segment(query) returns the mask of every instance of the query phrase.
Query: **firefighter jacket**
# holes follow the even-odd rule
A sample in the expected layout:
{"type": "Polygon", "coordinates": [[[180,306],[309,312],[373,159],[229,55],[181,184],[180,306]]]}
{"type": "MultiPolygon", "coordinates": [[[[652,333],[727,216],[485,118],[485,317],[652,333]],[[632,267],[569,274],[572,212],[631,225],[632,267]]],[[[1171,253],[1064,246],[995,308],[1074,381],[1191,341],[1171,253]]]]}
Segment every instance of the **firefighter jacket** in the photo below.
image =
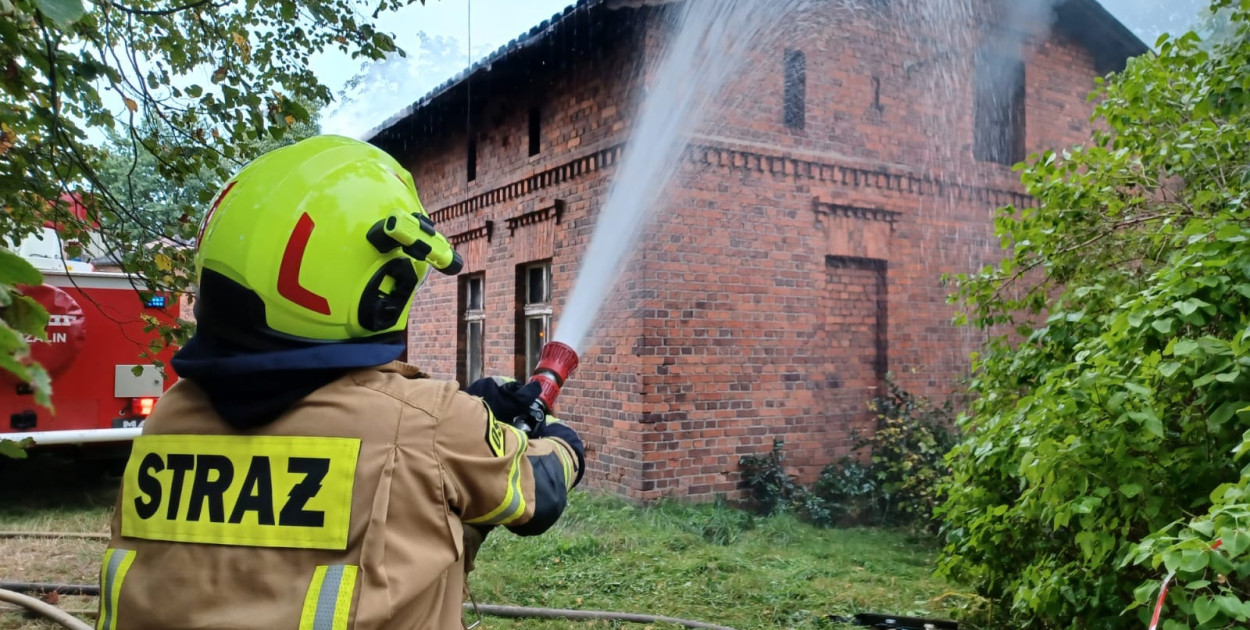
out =
{"type": "Polygon", "coordinates": [[[397,362],[378,368],[353,370],[299,400],[272,422],[248,431],[229,428],[193,381],[181,379],[162,398],[133,445],[112,522],[112,537],[101,567],[100,630],[232,629],[237,630],[444,630],[462,627],[465,577],[463,525],[504,526],[521,535],[541,534],[558,519],[584,465],[580,441],[570,428],[559,424],[536,440],[494,418],[482,400],[460,391],[456,383],[426,378],[411,366],[397,362]]]}

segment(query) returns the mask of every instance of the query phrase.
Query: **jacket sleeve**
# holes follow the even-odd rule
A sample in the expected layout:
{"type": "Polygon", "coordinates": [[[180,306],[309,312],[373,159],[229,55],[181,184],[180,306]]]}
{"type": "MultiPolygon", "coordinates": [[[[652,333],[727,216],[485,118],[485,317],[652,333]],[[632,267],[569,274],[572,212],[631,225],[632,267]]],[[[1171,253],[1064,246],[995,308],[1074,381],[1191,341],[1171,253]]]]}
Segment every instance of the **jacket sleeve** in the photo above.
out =
{"type": "Polygon", "coordinates": [[[465,523],[488,526],[505,526],[521,536],[536,535],[545,532],[559,519],[567,504],[568,493],[580,480],[585,462],[581,441],[572,429],[557,422],[543,437],[532,440],[507,423],[496,420],[482,399],[460,392],[455,392],[445,415],[439,421],[436,446],[451,506],[465,523]]]}

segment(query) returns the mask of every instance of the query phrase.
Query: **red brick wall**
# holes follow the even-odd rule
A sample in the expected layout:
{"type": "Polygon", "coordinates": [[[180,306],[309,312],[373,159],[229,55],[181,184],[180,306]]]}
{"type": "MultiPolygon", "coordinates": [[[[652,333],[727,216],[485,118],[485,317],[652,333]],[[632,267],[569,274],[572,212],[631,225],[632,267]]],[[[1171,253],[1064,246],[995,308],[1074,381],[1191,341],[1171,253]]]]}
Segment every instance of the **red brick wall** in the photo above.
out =
{"type": "MultiPolygon", "coordinates": [[[[888,11],[862,13],[833,29],[810,27],[763,51],[721,99],[721,106],[696,136],[672,188],[625,268],[582,353],[582,365],[562,395],[559,412],[584,434],[590,451],[588,484],[644,500],[668,494],[700,498],[737,490],[737,458],[769,449],[773,437],[782,437],[802,479],[812,479],[824,464],[849,451],[849,429],[867,423],[866,407],[887,368],[912,392],[942,398],[952,391],[979,339],[953,326],[941,274],[974,271],[1001,254],[991,223],[994,207],[1027,202],[1009,168],[973,161],[971,53],[981,36],[972,31],[944,52],[902,31],[888,11]],[[783,47],[803,47],[807,60],[806,127],[796,132],[782,124],[783,47]]],[[[646,32],[629,35],[647,46],[618,46],[571,61],[568,69],[518,85],[514,94],[496,84],[476,117],[478,179],[465,182],[465,123],[448,121],[443,132],[413,142],[406,160],[436,221],[466,256],[466,272],[486,272],[486,372],[515,373],[515,268],[528,261],[552,257],[556,322],[573,285],[635,110],[643,64],[654,55],[662,31],[653,20],[646,32]],[[531,99],[543,103],[542,154],[527,157],[527,115],[531,99]],[[534,213],[563,202],[558,222],[553,211],[534,213]]],[[[1027,44],[1027,144],[1031,151],[1086,138],[1094,71],[1091,55],[1058,36],[1027,44]]],[[[456,376],[456,282],[435,276],[413,307],[410,360],[443,378],[456,376]]],[[[964,26],[984,30],[967,17],[964,26]]]]}

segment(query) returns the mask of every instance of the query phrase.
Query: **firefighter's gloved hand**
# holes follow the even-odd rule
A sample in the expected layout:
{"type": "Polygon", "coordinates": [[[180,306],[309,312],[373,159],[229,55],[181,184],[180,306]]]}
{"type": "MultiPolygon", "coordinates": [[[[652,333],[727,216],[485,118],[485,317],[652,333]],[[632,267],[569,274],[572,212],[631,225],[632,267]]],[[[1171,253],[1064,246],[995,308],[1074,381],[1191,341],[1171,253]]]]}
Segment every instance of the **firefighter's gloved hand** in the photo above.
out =
{"type": "Polygon", "coordinates": [[[511,423],[514,418],[521,415],[528,415],[530,408],[541,393],[541,386],[537,382],[522,384],[514,380],[501,377],[488,377],[477,380],[465,389],[468,394],[482,398],[487,404],[497,421],[511,423]]]}

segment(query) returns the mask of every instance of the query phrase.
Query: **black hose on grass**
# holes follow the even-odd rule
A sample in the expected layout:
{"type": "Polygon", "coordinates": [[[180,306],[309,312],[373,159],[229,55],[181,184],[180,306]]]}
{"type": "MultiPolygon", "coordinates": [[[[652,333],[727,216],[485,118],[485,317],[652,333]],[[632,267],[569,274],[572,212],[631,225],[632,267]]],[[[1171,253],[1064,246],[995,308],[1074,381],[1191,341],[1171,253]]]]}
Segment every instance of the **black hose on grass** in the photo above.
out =
{"type": "MultiPolygon", "coordinates": [[[[662,616],[602,611],[543,608],[484,604],[480,604],[475,608],[482,614],[499,617],[510,618],[564,619],[577,620],[607,620],[648,624],[655,623],[669,623],[699,630],[735,630],[730,627],[702,622],[662,616]]],[[[0,592],[25,593],[57,593],[64,595],[98,596],[100,591],[97,585],[17,582],[0,582],[0,592]]],[[[26,598],[63,615],[64,612],[34,598],[26,598]]],[[[466,603],[464,608],[472,610],[474,606],[466,603]]],[[[61,623],[66,627],[78,630],[79,626],[69,626],[61,623]]]]}
{"type": "Polygon", "coordinates": [[[0,581],[0,589],[25,594],[34,594],[57,593],[61,595],[82,596],[99,596],[100,590],[99,585],[80,584],[82,585],[47,583],[25,582],[12,582],[0,581]]]}
{"type": "Polygon", "coordinates": [[[110,534],[100,533],[66,532],[39,532],[17,531],[0,531],[0,538],[29,538],[52,539],[61,539],[70,538],[96,540],[110,540],[110,534]]]}

